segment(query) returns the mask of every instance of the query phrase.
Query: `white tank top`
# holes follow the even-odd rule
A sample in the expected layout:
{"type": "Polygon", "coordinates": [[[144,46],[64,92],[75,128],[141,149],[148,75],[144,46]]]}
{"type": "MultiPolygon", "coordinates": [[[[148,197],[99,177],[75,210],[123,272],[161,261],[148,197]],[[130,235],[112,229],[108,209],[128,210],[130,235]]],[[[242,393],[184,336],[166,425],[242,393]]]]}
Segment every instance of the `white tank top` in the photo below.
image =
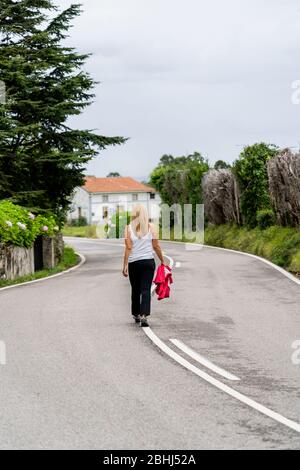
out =
{"type": "Polygon", "coordinates": [[[152,234],[150,228],[147,234],[141,238],[138,238],[135,234],[130,224],[129,227],[129,233],[132,243],[132,249],[129,255],[128,262],[133,262],[138,260],[149,259],[155,258],[154,257],[152,242],[152,234]]]}

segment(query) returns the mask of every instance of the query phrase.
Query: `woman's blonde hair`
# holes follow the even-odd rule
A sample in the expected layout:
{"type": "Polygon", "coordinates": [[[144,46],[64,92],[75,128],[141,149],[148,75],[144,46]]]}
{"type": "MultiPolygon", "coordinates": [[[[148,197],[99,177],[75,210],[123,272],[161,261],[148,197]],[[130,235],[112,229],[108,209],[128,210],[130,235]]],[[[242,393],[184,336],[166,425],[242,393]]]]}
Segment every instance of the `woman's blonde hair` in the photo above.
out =
{"type": "Polygon", "coordinates": [[[143,204],[137,204],[132,208],[131,215],[131,225],[135,234],[138,238],[140,238],[144,236],[148,233],[149,227],[149,217],[147,209],[143,204]]]}

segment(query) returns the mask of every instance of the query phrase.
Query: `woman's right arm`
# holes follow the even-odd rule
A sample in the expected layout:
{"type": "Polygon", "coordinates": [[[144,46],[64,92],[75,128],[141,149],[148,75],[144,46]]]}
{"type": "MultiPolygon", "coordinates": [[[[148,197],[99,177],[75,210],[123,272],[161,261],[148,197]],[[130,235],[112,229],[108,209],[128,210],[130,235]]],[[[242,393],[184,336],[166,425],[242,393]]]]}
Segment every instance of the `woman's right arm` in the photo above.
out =
{"type": "Polygon", "coordinates": [[[157,233],[153,225],[151,223],[150,225],[152,236],[152,243],[153,249],[158,257],[162,265],[163,263],[164,265],[164,259],[163,255],[159,242],[157,233]]]}

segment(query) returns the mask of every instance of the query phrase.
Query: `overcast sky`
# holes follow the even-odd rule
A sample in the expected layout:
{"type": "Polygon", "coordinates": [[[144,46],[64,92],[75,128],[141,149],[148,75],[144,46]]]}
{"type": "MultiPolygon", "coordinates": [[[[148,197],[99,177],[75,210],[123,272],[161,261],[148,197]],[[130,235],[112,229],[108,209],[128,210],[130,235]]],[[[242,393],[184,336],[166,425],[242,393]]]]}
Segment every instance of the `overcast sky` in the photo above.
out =
{"type": "MultiPolygon", "coordinates": [[[[212,162],[221,159],[231,162],[237,157],[243,146],[258,141],[265,141],[282,146],[300,147],[300,107],[291,103],[292,82],[300,79],[300,3],[295,0],[82,0],[83,13],[75,22],[68,41],[80,51],[94,53],[85,67],[101,85],[97,86],[95,103],[76,120],[76,125],[85,128],[97,128],[103,135],[121,135],[131,138],[124,146],[109,148],[88,165],[88,173],[104,177],[111,171],[146,179],[162,154],[184,155],[199,150],[212,162]]],[[[73,2],[66,0],[55,0],[62,9],[73,2]]]]}

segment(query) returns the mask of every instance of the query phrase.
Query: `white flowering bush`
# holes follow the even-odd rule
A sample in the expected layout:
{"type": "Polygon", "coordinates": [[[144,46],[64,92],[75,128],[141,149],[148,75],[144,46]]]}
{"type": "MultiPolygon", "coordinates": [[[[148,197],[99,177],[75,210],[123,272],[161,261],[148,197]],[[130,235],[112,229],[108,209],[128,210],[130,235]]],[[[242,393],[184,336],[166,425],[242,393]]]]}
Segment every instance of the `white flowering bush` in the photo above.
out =
{"type": "Polygon", "coordinates": [[[50,236],[57,232],[59,228],[55,219],[53,216],[36,215],[36,216],[24,208],[14,204],[9,201],[0,201],[0,243],[12,244],[17,246],[30,247],[38,235],[43,235],[50,236]]]}

